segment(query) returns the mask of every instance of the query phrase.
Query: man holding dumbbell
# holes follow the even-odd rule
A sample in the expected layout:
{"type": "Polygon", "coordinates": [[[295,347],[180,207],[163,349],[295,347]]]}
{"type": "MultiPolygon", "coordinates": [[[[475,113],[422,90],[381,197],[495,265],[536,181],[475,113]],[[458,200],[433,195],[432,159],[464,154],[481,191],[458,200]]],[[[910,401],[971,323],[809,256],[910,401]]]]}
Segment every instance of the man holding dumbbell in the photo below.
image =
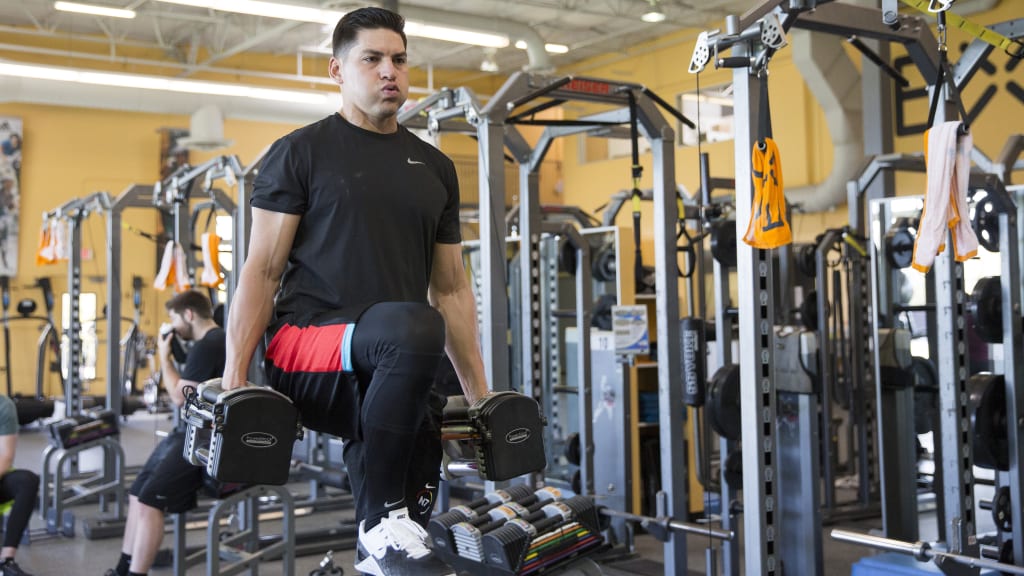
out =
{"type": "MultiPolygon", "coordinates": [[[[116,569],[108,570],[105,576],[145,576],[150,569],[163,540],[165,514],[184,512],[196,507],[197,494],[204,482],[204,468],[194,466],[183,458],[185,439],[184,425],[180,424],[157,445],[130,489],[130,498],[121,555],[116,569]]],[[[213,321],[211,301],[199,291],[190,290],[176,295],[166,303],[171,330],[161,330],[158,347],[163,385],[175,405],[180,408],[184,401],[184,388],[221,376],[225,363],[225,332],[213,321]],[[175,367],[171,346],[175,334],[184,341],[194,341],[180,374],[175,367]]]]}
{"type": "Polygon", "coordinates": [[[433,557],[424,528],[426,517],[410,518],[420,489],[436,489],[441,454],[439,433],[424,417],[439,360],[447,350],[470,403],[485,395],[487,390],[477,338],[475,302],[463,268],[458,212],[460,196],[453,162],[398,124],[397,114],[408,94],[408,69],[403,18],[385,9],[365,8],[346,13],[334,31],[329,75],[343,89],[341,111],[279,139],[265,156],[252,193],[252,238],[228,319],[228,358],[222,388],[245,387],[248,366],[259,340],[268,337],[265,368],[272,386],[294,400],[306,427],[345,438],[345,453],[360,523],[356,569],[369,574],[448,574],[453,572],[433,557]]]}

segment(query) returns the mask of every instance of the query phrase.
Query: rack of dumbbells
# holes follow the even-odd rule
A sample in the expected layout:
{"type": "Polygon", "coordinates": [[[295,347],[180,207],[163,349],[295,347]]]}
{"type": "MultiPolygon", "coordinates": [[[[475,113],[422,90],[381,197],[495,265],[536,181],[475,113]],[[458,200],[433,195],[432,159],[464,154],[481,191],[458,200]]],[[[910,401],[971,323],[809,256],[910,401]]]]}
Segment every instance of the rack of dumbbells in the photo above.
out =
{"type": "Polygon", "coordinates": [[[598,511],[592,500],[579,496],[564,498],[560,489],[547,487],[533,491],[528,486],[518,485],[491,493],[466,505],[457,506],[431,520],[428,529],[435,551],[443,560],[457,570],[487,576],[523,575],[542,573],[567,564],[604,546],[598,511]]]}

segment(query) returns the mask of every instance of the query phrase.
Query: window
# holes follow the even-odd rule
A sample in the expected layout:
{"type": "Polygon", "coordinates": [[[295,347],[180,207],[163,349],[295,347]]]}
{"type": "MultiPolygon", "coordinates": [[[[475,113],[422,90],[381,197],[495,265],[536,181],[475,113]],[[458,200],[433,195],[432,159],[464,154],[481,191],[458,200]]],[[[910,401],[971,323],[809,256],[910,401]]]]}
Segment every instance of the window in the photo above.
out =
{"type": "MultiPolygon", "coordinates": [[[[699,95],[696,91],[680,94],[677,99],[677,107],[685,116],[697,124],[698,116],[698,98],[700,115],[699,124],[702,134],[702,142],[709,143],[730,140],[734,138],[734,110],[731,84],[702,89],[699,95]]],[[[682,146],[695,146],[697,142],[697,131],[679,122],[676,127],[679,138],[678,143],[682,146]]]]}
{"type": "MultiPolygon", "coordinates": [[[[96,379],[96,363],[98,351],[98,346],[96,329],[97,305],[97,298],[95,293],[81,293],[79,299],[80,333],[82,350],[79,377],[85,383],[96,379]]],[[[63,334],[61,341],[61,368],[63,377],[67,379],[69,375],[70,351],[70,339],[68,335],[71,329],[70,312],[70,297],[69,293],[62,293],[62,302],[61,321],[63,334]]]]}
{"type": "MultiPolygon", "coordinates": [[[[579,136],[580,150],[580,162],[585,163],[620,158],[629,158],[632,154],[632,143],[630,138],[620,138],[583,134],[579,136]]],[[[638,139],[638,151],[642,155],[650,151],[650,142],[641,134],[638,139]]]]}

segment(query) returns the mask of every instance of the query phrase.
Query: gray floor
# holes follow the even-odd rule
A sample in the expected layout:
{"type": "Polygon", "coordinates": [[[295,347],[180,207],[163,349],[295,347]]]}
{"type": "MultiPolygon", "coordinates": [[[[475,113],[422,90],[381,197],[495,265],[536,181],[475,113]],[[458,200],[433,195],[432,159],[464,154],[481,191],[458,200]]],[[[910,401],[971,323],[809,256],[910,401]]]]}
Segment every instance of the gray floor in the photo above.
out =
{"type": "MultiPolygon", "coordinates": [[[[21,565],[38,576],[100,575],[115,564],[120,550],[120,539],[87,540],[82,533],[81,520],[99,515],[98,505],[85,505],[72,508],[79,523],[76,538],[57,537],[36,540],[20,549],[17,558],[21,565]]],[[[129,466],[142,464],[159,439],[157,432],[169,428],[169,420],[164,416],[136,414],[123,424],[122,441],[129,466]]],[[[604,573],[611,575],[634,574],[665,574],[661,564],[663,545],[649,536],[638,537],[636,555],[629,561],[605,565],[604,573]]],[[[825,529],[823,540],[826,575],[849,574],[851,565],[871,551],[830,540],[825,529]]],[[[41,465],[41,453],[47,442],[45,429],[29,427],[22,430],[15,466],[38,471],[41,465]]],[[[337,525],[340,521],[353,518],[351,511],[342,510],[304,516],[296,522],[300,531],[337,525]]],[[[706,539],[691,536],[687,539],[689,574],[704,574],[706,539]]],[[[297,558],[294,575],[305,576],[317,567],[323,555],[297,558]]],[[[346,574],[352,574],[353,551],[340,550],[335,553],[336,564],[344,569],[346,574]]],[[[280,561],[262,564],[259,574],[280,575],[283,571],[280,561]]],[[[879,527],[880,521],[875,519],[846,525],[856,529],[867,530],[879,527]]],[[[191,531],[189,537],[190,544],[203,545],[205,536],[202,531],[191,531]]],[[[45,526],[39,515],[34,514],[31,528],[41,529],[45,526]]],[[[153,569],[152,574],[171,574],[171,568],[153,569]]],[[[203,567],[195,567],[188,574],[205,574],[203,567]]],[[[83,468],[87,469],[92,458],[82,458],[83,468]]],[[[169,533],[163,544],[170,547],[171,539],[169,533]]],[[[923,526],[923,536],[927,536],[927,527],[923,526]]],[[[264,532],[272,533],[272,525],[264,532]]]]}

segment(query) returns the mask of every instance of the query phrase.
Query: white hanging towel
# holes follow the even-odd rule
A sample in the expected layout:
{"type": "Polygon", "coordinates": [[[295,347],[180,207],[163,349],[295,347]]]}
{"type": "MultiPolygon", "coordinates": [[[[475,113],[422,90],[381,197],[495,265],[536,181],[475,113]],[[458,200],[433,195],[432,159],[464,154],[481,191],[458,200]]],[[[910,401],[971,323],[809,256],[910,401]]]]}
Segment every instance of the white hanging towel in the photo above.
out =
{"type": "Polygon", "coordinates": [[[174,242],[168,241],[165,246],[161,261],[161,265],[153,284],[154,288],[161,291],[167,288],[173,282],[175,269],[174,260],[174,242]]]}
{"type": "Polygon", "coordinates": [[[191,289],[185,253],[180,244],[169,240],[165,246],[160,268],[154,280],[154,288],[162,291],[172,285],[177,293],[191,289]]]}
{"type": "Polygon", "coordinates": [[[191,289],[191,284],[186,257],[186,255],[180,243],[175,242],[174,245],[174,283],[175,291],[179,293],[191,289]]]}
{"type": "Polygon", "coordinates": [[[961,135],[959,121],[951,121],[935,126],[926,133],[925,153],[927,168],[927,186],[924,204],[914,248],[912,268],[924,273],[930,269],[937,255],[945,249],[946,229],[951,230],[955,259],[962,262],[976,255],[978,246],[978,240],[969,220],[967,198],[973,142],[970,132],[961,135]]]}

